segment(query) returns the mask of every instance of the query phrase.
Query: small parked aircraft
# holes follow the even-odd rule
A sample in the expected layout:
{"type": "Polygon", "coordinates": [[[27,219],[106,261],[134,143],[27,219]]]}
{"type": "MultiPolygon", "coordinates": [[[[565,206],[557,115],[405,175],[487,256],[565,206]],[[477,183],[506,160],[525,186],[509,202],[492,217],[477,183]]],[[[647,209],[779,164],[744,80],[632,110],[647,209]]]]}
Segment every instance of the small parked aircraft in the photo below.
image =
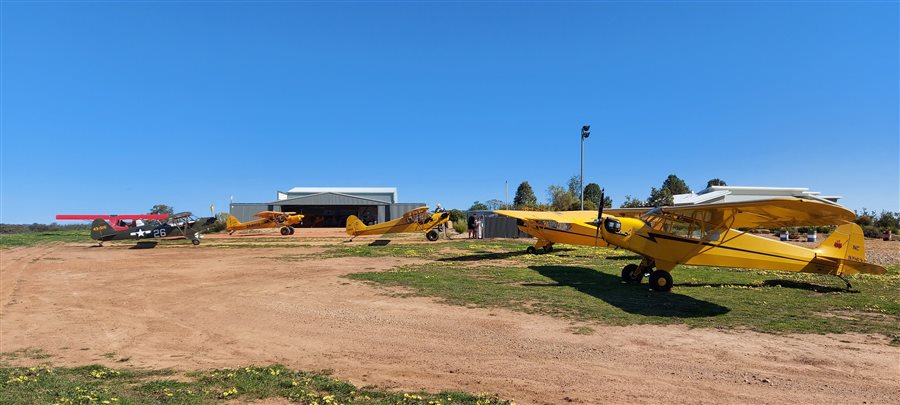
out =
{"type": "Polygon", "coordinates": [[[347,234],[352,236],[351,241],[355,236],[366,235],[379,235],[389,233],[401,233],[422,232],[426,232],[426,238],[430,241],[435,241],[439,239],[439,234],[436,228],[441,225],[449,222],[449,212],[443,212],[428,214],[428,207],[420,207],[406,213],[400,218],[382,223],[367,226],[353,214],[347,218],[346,229],[347,234]]]}
{"type": "Polygon", "coordinates": [[[554,243],[562,243],[589,246],[613,246],[627,249],[644,257],[640,264],[628,264],[621,270],[622,281],[639,284],[644,276],[649,276],[650,286],[657,291],[669,291],[674,284],[670,272],[679,264],[689,265],[751,268],[836,275],[846,282],[848,290],[852,287],[845,277],[858,273],[884,274],[886,270],[882,266],[866,263],[862,228],[851,222],[855,217],[854,213],[838,205],[792,197],[785,197],[732,203],[717,203],[632,209],[610,209],[604,214],[602,206],[597,213],[585,211],[556,212],[515,211],[501,210],[495,213],[517,219],[519,230],[538,238],[537,244],[527,249],[533,253],[538,247],[550,252],[554,243]],[[814,250],[743,232],[736,228],[785,227],[808,225],[839,225],[823,243],[814,250]]]}
{"type": "Polygon", "coordinates": [[[97,219],[112,220],[115,222],[109,222],[113,229],[120,230],[136,227],[137,221],[164,220],[168,218],[169,214],[59,214],[55,216],[57,220],[93,220],[97,219]]]}
{"type": "Polygon", "coordinates": [[[119,230],[115,229],[112,224],[101,218],[94,219],[91,228],[91,238],[98,241],[101,247],[104,241],[118,240],[138,240],[158,238],[181,237],[191,240],[194,245],[200,245],[200,233],[211,227],[216,221],[216,217],[194,218],[190,212],[185,212],[170,216],[165,222],[158,222],[146,224],[140,219],[135,220],[134,226],[119,230]]]}
{"type": "Polygon", "coordinates": [[[290,235],[294,234],[294,230],[293,226],[300,224],[304,216],[291,212],[262,211],[254,215],[260,219],[242,223],[235,217],[230,215],[225,224],[230,236],[236,231],[241,230],[271,228],[280,228],[281,235],[290,235]]]}

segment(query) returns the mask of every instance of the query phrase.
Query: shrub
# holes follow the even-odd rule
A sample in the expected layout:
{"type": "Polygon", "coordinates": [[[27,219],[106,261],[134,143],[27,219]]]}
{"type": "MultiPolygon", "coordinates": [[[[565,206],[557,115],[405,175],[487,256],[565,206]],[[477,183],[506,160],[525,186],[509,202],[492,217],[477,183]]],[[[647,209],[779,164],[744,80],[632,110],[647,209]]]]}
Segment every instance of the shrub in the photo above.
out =
{"type": "Polygon", "coordinates": [[[468,232],[467,221],[464,215],[452,222],[453,226],[453,229],[458,233],[462,234],[468,232]]]}

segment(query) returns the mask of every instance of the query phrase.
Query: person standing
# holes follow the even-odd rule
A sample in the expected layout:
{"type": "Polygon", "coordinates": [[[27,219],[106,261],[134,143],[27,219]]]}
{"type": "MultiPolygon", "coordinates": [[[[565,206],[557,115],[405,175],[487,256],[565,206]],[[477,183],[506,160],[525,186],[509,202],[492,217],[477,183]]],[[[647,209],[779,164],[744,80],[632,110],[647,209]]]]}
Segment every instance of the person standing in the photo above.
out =
{"type": "Polygon", "coordinates": [[[476,237],[477,226],[476,223],[476,219],[474,215],[469,215],[468,217],[467,226],[469,237],[469,239],[472,239],[476,237]]]}
{"type": "Polygon", "coordinates": [[[484,217],[483,215],[478,215],[477,219],[476,220],[476,238],[479,239],[483,239],[484,217]]]}
{"type": "MultiPolygon", "coordinates": [[[[448,239],[452,239],[449,233],[450,224],[450,220],[441,225],[440,226],[439,231],[442,229],[445,237],[448,239]]],[[[436,209],[433,211],[436,213],[446,213],[446,209],[443,208],[440,203],[436,203],[436,209]]]]}

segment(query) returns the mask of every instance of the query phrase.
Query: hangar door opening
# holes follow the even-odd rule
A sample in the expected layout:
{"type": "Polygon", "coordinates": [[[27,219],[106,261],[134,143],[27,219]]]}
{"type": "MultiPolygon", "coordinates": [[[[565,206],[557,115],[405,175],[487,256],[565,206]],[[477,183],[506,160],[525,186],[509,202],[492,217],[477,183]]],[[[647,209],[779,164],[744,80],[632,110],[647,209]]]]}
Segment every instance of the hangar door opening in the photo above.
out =
{"type": "Polygon", "coordinates": [[[345,228],[347,218],[351,215],[355,215],[361,219],[365,224],[373,224],[377,222],[378,218],[378,207],[371,205],[362,206],[344,205],[322,205],[318,206],[304,205],[283,205],[282,211],[290,211],[305,215],[300,227],[316,227],[314,228],[326,227],[345,228]]]}

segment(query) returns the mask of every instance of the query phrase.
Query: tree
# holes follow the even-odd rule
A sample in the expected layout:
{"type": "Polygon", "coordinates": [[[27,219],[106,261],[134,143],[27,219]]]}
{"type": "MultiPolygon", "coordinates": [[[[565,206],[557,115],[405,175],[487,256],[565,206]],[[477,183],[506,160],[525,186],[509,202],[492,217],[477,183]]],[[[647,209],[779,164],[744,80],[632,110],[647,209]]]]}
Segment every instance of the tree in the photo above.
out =
{"type": "Polygon", "coordinates": [[[673,196],[677,194],[686,194],[692,192],[685,182],[674,174],[670,174],[659,189],[653,187],[649,196],[646,202],[647,205],[656,207],[665,206],[670,206],[674,204],[673,196]]]}
{"type": "Polygon", "coordinates": [[[568,186],[568,192],[573,195],[580,201],[581,197],[581,179],[579,175],[574,175],[570,177],[567,184],[568,186]]]}
{"type": "Polygon", "coordinates": [[[163,204],[157,204],[152,207],[150,211],[150,214],[165,214],[172,215],[174,212],[173,208],[167,205],[163,204]]]}
{"type": "Polygon", "coordinates": [[[548,193],[550,197],[550,208],[557,211],[570,210],[576,203],[580,208],[580,200],[567,190],[559,186],[553,185],[548,187],[548,193]]]}
{"type": "Polygon", "coordinates": [[[475,210],[488,210],[488,208],[485,204],[478,201],[475,201],[469,209],[470,211],[475,210]]]}
{"type": "Polygon", "coordinates": [[[673,195],[691,193],[690,189],[684,181],[674,174],[670,174],[667,178],[663,183],[661,188],[666,189],[673,195]]]}
{"type": "Polygon", "coordinates": [[[725,186],[727,185],[725,181],[718,178],[713,178],[707,182],[707,188],[708,188],[712,186],[725,186]]]}
{"type": "Polygon", "coordinates": [[[880,215],[874,223],[875,225],[883,230],[887,230],[896,231],[900,226],[900,212],[882,211],[880,215]]]}
{"type": "MultiPolygon", "coordinates": [[[[585,186],[584,194],[585,196],[585,209],[588,209],[587,201],[591,201],[595,207],[595,210],[599,206],[600,202],[600,198],[602,194],[602,189],[598,184],[594,183],[590,183],[585,186]]],[[[612,208],[612,201],[611,197],[607,196],[603,196],[603,206],[606,208],[612,208]]]]}
{"type": "Polygon", "coordinates": [[[666,206],[670,206],[674,204],[673,196],[672,192],[668,189],[664,187],[659,189],[653,187],[646,203],[650,206],[655,207],[666,206]]]}
{"type": "Polygon", "coordinates": [[[485,204],[489,210],[495,210],[502,209],[505,204],[504,202],[498,199],[492,199],[487,201],[486,200],[485,204]]]}
{"type": "Polygon", "coordinates": [[[645,201],[635,198],[630,195],[626,195],[625,200],[620,206],[620,208],[637,208],[646,207],[647,205],[645,201]]]}
{"type": "Polygon", "coordinates": [[[523,181],[518,187],[515,194],[514,201],[514,205],[518,208],[530,207],[534,207],[537,203],[537,199],[530,184],[526,181],[523,181]]]}
{"type": "MultiPolygon", "coordinates": [[[[591,211],[597,211],[598,207],[593,201],[589,200],[585,200],[584,203],[584,210],[591,211]]],[[[579,210],[581,209],[580,205],[580,201],[578,201],[577,203],[576,201],[576,206],[571,209],[573,210],[579,210]]]]}

